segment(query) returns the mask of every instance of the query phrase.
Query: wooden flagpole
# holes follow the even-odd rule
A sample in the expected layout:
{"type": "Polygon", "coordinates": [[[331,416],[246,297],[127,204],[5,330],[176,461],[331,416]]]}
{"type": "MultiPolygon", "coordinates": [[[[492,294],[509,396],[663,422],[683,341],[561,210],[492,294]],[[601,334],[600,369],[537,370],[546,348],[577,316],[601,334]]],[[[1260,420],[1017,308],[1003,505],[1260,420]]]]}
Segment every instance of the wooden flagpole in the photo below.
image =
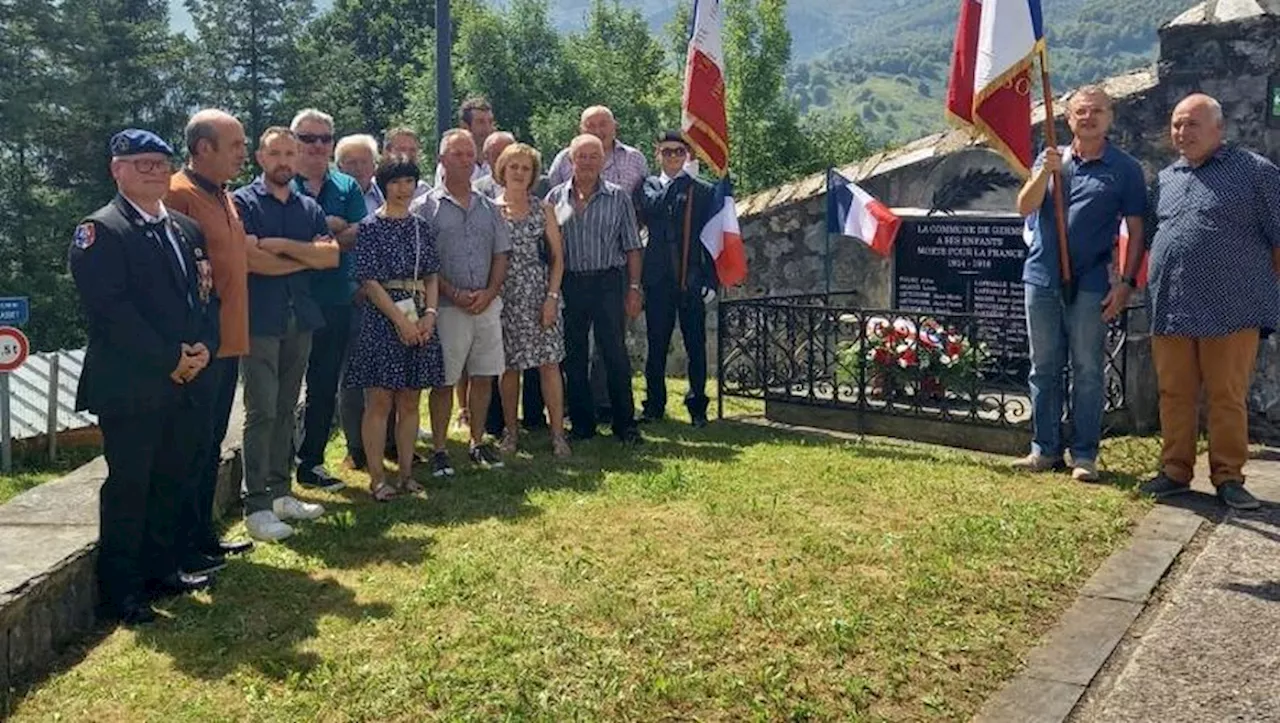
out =
{"type": "MultiPolygon", "coordinates": [[[[1066,226],[1065,201],[1060,170],[1053,173],[1053,195],[1063,298],[1068,303],[1073,303],[1075,296],[1075,288],[1071,266],[1066,226]]],[[[1057,144],[1052,94],[1047,64],[1047,52],[1042,48],[1039,54],[1045,115],[1045,138],[1048,146],[1056,148],[1057,144]]]]}

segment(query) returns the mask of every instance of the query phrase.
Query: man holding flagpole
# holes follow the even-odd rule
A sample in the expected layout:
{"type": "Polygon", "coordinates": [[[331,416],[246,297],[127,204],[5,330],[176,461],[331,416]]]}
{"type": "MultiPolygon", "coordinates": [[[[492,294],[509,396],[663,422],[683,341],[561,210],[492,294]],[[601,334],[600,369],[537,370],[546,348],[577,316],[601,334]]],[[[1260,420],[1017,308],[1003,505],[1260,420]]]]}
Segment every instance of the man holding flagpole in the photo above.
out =
{"type": "MultiPolygon", "coordinates": [[[[1074,137],[1070,145],[1042,151],[1017,198],[1018,212],[1025,217],[1035,216],[1032,239],[1023,272],[1031,367],[1029,377],[1033,417],[1033,436],[1030,454],[1014,463],[1015,468],[1031,471],[1059,470],[1064,466],[1061,424],[1064,400],[1064,374],[1069,362],[1072,378],[1072,435],[1070,449],[1073,479],[1094,482],[1104,403],[1104,376],[1106,321],[1120,311],[1111,301],[1123,295],[1110,287],[1112,253],[1121,219],[1126,223],[1131,241],[1141,246],[1146,199],[1144,175],[1138,161],[1109,142],[1106,135],[1112,121],[1112,99],[1098,86],[1086,86],[1073,94],[1067,105],[1067,120],[1074,137]],[[1059,258],[1056,209],[1045,201],[1055,173],[1060,177],[1066,205],[1066,225],[1074,295],[1065,293],[1059,258]]],[[[1126,276],[1121,282],[1135,288],[1136,280],[1126,276]]]]}

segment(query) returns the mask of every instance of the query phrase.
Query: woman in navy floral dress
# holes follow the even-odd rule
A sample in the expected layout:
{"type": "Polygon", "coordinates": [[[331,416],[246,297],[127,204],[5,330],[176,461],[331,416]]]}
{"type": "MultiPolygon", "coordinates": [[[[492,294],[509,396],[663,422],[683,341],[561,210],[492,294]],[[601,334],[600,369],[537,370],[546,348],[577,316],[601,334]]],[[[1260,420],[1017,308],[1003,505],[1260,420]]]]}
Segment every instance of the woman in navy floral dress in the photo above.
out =
{"type": "Polygon", "coordinates": [[[355,249],[355,276],[369,300],[349,360],[345,380],[346,386],[365,389],[365,408],[361,426],[372,496],[379,501],[389,500],[397,490],[387,483],[383,459],[388,415],[394,407],[397,418],[395,436],[399,464],[398,491],[413,494],[423,489],[412,477],[414,446],[417,434],[421,390],[443,384],[443,354],[435,326],[437,310],[439,259],[431,224],[408,211],[419,176],[419,168],[407,156],[395,155],[382,161],[375,177],[385,197],[385,204],[359,225],[355,249]]]}

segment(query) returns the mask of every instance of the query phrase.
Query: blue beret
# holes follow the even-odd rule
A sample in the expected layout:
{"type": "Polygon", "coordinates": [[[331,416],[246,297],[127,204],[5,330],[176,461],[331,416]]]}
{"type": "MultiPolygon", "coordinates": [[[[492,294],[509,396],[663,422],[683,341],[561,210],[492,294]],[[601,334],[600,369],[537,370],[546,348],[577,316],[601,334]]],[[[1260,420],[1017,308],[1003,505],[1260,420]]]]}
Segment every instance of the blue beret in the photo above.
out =
{"type": "Polygon", "coordinates": [[[672,129],[661,132],[657,139],[657,143],[670,142],[674,142],[682,144],[687,147],[688,143],[680,130],[672,129]]]}
{"type": "Polygon", "coordinates": [[[155,134],[149,131],[140,129],[126,129],[114,135],[111,140],[109,146],[110,154],[114,157],[120,157],[136,155],[146,153],[160,153],[170,156],[176,155],[171,146],[155,134]]]}

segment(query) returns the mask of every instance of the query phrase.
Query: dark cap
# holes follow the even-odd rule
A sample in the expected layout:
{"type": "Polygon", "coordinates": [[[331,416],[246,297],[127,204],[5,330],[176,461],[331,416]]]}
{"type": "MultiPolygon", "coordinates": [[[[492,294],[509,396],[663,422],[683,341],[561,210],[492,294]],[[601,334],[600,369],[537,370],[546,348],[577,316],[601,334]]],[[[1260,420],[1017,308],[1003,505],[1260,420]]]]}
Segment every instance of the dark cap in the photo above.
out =
{"type": "Polygon", "coordinates": [[[657,143],[672,142],[679,143],[687,147],[690,146],[680,130],[671,129],[661,132],[657,139],[657,143]]]}
{"type": "Polygon", "coordinates": [[[159,153],[174,157],[174,151],[171,146],[155,134],[149,131],[140,129],[126,129],[114,135],[110,141],[109,150],[112,157],[123,157],[137,155],[145,153],[159,153]]]}

